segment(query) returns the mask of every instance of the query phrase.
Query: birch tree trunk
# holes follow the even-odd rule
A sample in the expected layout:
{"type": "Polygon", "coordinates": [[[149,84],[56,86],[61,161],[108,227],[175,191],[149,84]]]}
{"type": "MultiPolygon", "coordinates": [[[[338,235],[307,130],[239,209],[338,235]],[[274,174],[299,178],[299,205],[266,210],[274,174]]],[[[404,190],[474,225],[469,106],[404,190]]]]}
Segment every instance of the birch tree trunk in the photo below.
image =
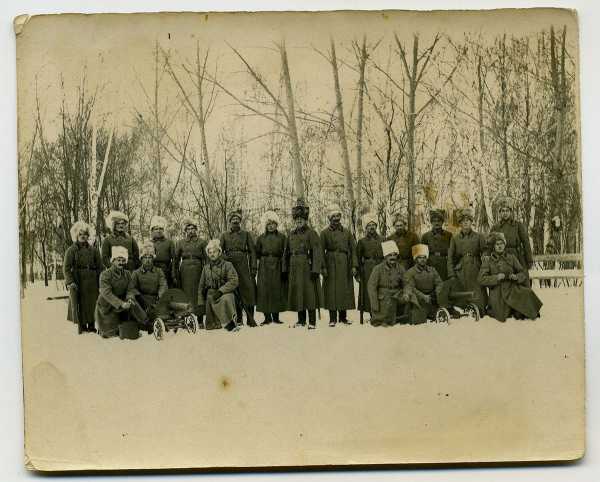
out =
{"type": "Polygon", "coordinates": [[[287,119],[288,131],[291,143],[291,150],[294,169],[294,187],[296,198],[304,200],[305,196],[304,189],[304,182],[302,170],[300,149],[296,122],[296,118],[293,94],[287,55],[285,44],[283,43],[279,46],[282,65],[282,73],[284,78],[287,106],[288,106],[287,119]]]}
{"type": "Polygon", "coordinates": [[[365,83],[365,71],[367,58],[366,41],[366,37],[364,35],[360,51],[359,62],[358,100],[357,126],[356,145],[356,170],[357,174],[356,207],[357,218],[356,221],[356,229],[357,233],[362,233],[362,193],[363,187],[362,164],[362,148],[363,126],[364,91],[365,83]]]}
{"type": "Polygon", "coordinates": [[[331,64],[333,72],[334,84],[336,99],[337,121],[336,126],[341,148],[342,157],[344,168],[345,186],[346,196],[349,206],[351,215],[352,227],[355,234],[356,234],[355,220],[356,210],[352,180],[352,175],[350,163],[348,147],[345,128],[345,123],[341,90],[339,82],[339,74],[334,40],[331,38],[331,64]]]}

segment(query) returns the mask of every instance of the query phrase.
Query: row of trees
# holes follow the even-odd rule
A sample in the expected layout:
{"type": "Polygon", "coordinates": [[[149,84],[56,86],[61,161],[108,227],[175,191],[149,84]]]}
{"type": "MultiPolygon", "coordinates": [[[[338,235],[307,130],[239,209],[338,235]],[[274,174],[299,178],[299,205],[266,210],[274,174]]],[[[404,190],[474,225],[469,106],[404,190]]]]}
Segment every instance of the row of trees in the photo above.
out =
{"type": "Polygon", "coordinates": [[[394,212],[407,213],[410,230],[426,230],[428,208],[441,207],[452,213],[458,208],[473,205],[479,229],[488,230],[494,219],[494,198],[503,193],[518,199],[518,216],[529,226],[535,252],[542,252],[551,238],[557,251],[570,252],[581,249],[581,206],[579,181],[576,70],[565,28],[551,29],[522,37],[501,36],[493,39],[469,36],[457,40],[440,34],[426,41],[415,34],[411,40],[362,38],[339,46],[333,38],[325,50],[313,46],[315,68],[330,78],[330,96],[318,105],[312,105],[310,84],[294,82],[294,63],[284,42],[274,45],[279,67],[277,77],[263,73],[237,48],[228,45],[227,50],[243,70],[247,86],[242,93],[231,86],[220,67],[219,57],[198,43],[192,55],[167,49],[156,42],[149,51],[154,75],[138,79],[136,87],[142,100],[131,101],[131,122],[119,126],[110,112],[102,111],[102,85],[92,88],[84,70],[78,88],[69,90],[61,79],[62,104],[56,117],[44,118],[43,100],[36,90],[33,136],[20,154],[20,226],[22,282],[39,264],[47,276],[55,257],[61,258],[70,241],[69,228],[76,219],[92,220],[101,238],[105,232],[104,215],[114,208],[129,214],[133,233],[138,238],[148,236],[150,216],[158,212],[172,220],[171,234],[176,236],[183,216],[196,216],[207,235],[213,237],[226,227],[226,215],[235,206],[245,209],[248,227],[258,231],[260,215],[269,208],[287,215],[296,198],[306,198],[312,209],[314,224],[322,226],[329,203],[340,202],[355,235],[362,235],[361,216],[369,209],[378,214],[382,231],[389,229],[394,212]],[[215,121],[215,108],[229,108],[226,122],[215,121]],[[49,121],[59,125],[56,136],[46,134],[49,121]]]}

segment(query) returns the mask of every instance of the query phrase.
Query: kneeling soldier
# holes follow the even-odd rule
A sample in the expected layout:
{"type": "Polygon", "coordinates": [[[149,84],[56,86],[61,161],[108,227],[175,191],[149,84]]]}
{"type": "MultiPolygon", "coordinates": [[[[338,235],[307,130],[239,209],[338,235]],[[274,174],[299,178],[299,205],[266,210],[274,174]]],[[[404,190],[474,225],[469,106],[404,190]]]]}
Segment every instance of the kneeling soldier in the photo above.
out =
{"type": "Polygon", "coordinates": [[[239,284],[238,275],[232,263],[223,259],[221,246],[219,239],[213,239],[207,243],[206,251],[208,258],[208,262],[203,269],[198,288],[198,305],[205,307],[207,329],[224,328],[234,331],[241,329],[242,321],[238,315],[234,293],[239,284]]]}
{"type": "Polygon", "coordinates": [[[95,317],[99,334],[104,338],[114,337],[120,334],[120,325],[130,322],[132,316],[136,322],[144,322],[146,317],[136,304],[126,299],[127,292],[131,281],[131,272],[126,269],[128,254],[127,248],[119,246],[113,246],[111,253],[111,266],[102,272],[100,279],[99,295],[95,310],[95,317]]]}
{"type": "Polygon", "coordinates": [[[428,318],[431,319],[435,316],[438,294],[442,284],[442,279],[435,268],[427,264],[429,253],[428,246],[424,244],[419,244],[412,247],[412,254],[416,265],[409,269],[404,276],[404,282],[407,295],[410,301],[409,314],[409,322],[413,324],[424,323],[428,318]]]}
{"type": "Polygon", "coordinates": [[[153,320],[158,317],[165,317],[168,313],[162,312],[157,308],[157,304],[160,298],[168,288],[165,274],[161,268],[154,266],[154,260],[156,256],[154,245],[150,240],[142,245],[141,256],[142,266],[132,273],[127,295],[127,299],[138,306],[146,315],[144,320],[141,324],[141,328],[151,333],[153,320]]]}
{"type": "Polygon", "coordinates": [[[384,260],[374,268],[368,281],[368,290],[371,304],[372,314],[371,325],[378,326],[384,325],[389,326],[396,324],[398,320],[404,313],[404,303],[408,300],[403,291],[403,278],[405,271],[399,260],[399,251],[395,241],[384,241],[382,245],[384,260]]]}

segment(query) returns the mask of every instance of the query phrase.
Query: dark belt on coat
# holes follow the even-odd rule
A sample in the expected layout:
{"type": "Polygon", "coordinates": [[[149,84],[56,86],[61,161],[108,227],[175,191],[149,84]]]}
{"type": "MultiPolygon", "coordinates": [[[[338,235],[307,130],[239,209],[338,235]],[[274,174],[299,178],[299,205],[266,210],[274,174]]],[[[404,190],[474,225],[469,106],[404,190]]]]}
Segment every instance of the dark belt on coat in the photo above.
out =
{"type": "Polygon", "coordinates": [[[348,254],[348,251],[341,250],[327,249],[326,252],[329,253],[339,253],[348,254]]]}
{"type": "Polygon", "coordinates": [[[265,254],[260,257],[264,258],[268,258],[279,259],[283,256],[279,255],[275,255],[265,254]]]}
{"type": "Polygon", "coordinates": [[[291,252],[291,255],[294,256],[308,255],[308,252],[306,251],[299,251],[297,252],[291,252]]]}
{"type": "Polygon", "coordinates": [[[448,257],[446,256],[448,255],[441,252],[434,252],[430,253],[430,256],[444,257],[448,257]]]}
{"type": "Polygon", "coordinates": [[[226,253],[227,255],[234,254],[245,254],[249,251],[243,250],[227,250],[226,253]]]}
{"type": "Polygon", "coordinates": [[[203,259],[197,256],[192,255],[188,255],[186,256],[182,256],[182,259],[185,260],[201,260],[203,259]]]}
{"type": "Polygon", "coordinates": [[[91,271],[95,271],[98,269],[95,267],[86,266],[82,267],[78,267],[75,269],[80,270],[91,271]]]}

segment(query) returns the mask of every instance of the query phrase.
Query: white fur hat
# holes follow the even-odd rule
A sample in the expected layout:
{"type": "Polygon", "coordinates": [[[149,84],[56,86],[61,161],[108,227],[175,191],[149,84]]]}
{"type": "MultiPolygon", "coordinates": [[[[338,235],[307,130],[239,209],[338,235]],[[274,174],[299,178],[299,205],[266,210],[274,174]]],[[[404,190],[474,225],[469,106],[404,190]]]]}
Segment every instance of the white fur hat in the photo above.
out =
{"type": "Polygon", "coordinates": [[[79,234],[82,231],[87,231],[89,235],[88,240],[88,244],[93,245],[95,241],[96,235],[95,229],[92,225],[87,223],[83,221],[77,221],[71,226],[70,232],[71,238],[73,242],[76,242],[79,234]]]}
{"type": "Polygon", "coordinates": [[[330,205],[327,211],[327,217],[329,220],[332,216],[337,214],[342,215],[342,211],[340,207],[337,205],[330,205]]]}
{"type": "Polygon", "coordinates": [[[382,244],[382,249],[384,257],[390,254],[394,253],[399,254],[399,251],[397,245],[395,241],[384,241],[382,244]]]}
{"type": "Polygon", "coordinates": [[[373,223],[378,226],[378,216],[372,213],[368,213],[364,215],[362,219],[363,227],[366,227],[368,224],[373,223]]]}
{"type": "Polygon", "coordinates": [[[129,219],[127,215],[122,212],[114,210],[112,210],[105,219],[106,225],[111,231],[114,230],[114,223],[118,220],[123,220],[129,223],[129,219]]]}
{"type": "Polygon", "coordinates": [[[156,215],[151,218],[150,227],[150,229],[154,229],[152,228],[157,227],[164,229],[166,229],[167,225],[167,221],[164,217],[156,215]]]}
{"type": "Polygon", "coordinates": [[[112,246],[111,251],[111,262],[115,260],[116,258],[121,257],[125,259],[126,260],[128,260],[128,252],[127,248],[120,246],[112,246]]]}
{"type": "Polygon", "coordinates": [[[218,249],[222,254],[222,249],[221,244],[219,239],[211,239],[207,244],[207,245],[205,249],[207,254],[208,254],[209,249],[218,249]]]}
{"type": "Polygon", "coordinates": [[[412,255],[413,259],[414,259],[419,256],[424,256],[428,258],[429,256],[429,250],[428,245],[424,244],[417,244],[413,246],[412,247],[412,255]]]}
{"type": "Polygon", "coordinates": [[[273,222],[277,224],[278,225],[280,225],[280,219],[276,212],[272,211],[267,211],[262,215],[261,219],[261,223],[264,228],[266,228],[266,227],[269,222],[273,222]]]}
{"type": "Polygon", "coordinates": [[[146,256],[150,255],[154,258],[156,255],[154,244],[150,240],[146,240],[143,244],[141,248],[140,254],[140,258],[146,256]]]}

